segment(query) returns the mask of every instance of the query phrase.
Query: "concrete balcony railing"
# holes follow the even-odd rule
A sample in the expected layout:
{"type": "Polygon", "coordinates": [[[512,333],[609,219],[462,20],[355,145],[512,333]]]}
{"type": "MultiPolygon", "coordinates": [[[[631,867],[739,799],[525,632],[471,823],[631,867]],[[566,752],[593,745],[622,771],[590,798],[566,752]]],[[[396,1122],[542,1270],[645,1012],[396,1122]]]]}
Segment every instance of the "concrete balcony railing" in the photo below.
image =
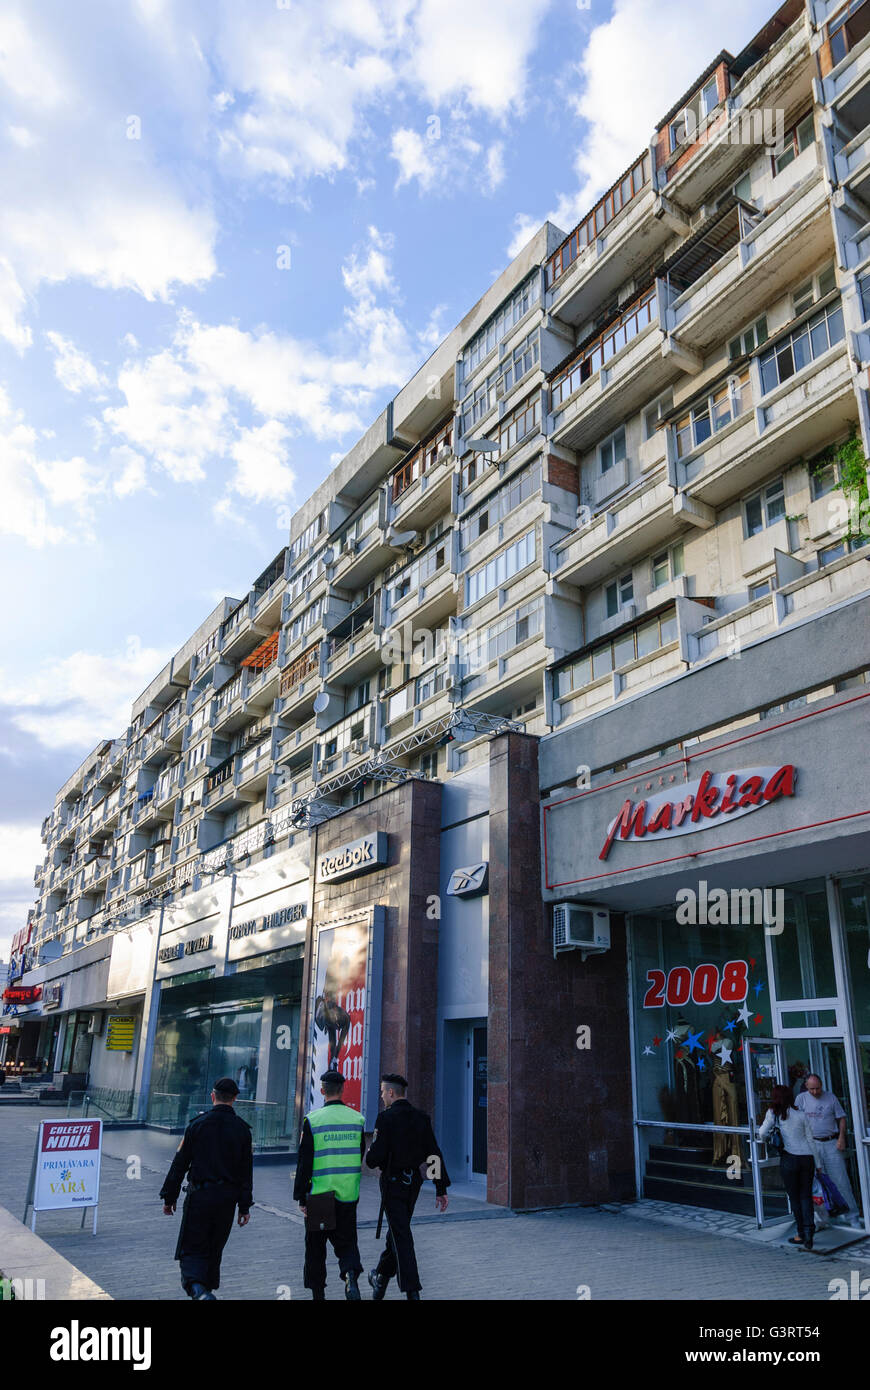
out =
{"type": "Polygon", "coordinates": [[[642,265],[647,263],[674,233],[666,219],[655,215],[659,200],[648,180],[645,186],[596,237],[583,248],[569,267],[553,284],[546,297],[546,305],[550,312],[567,323],[576,324],[584,320],[642,265]]]}
{"type": "Polygon", "coordinates": [[[584,527],[550,549],[549,568],[551,579],[581,587],[597,582],[616,569],[645,554],[673,535],[674,528],[673,489],[667,480],[658,475],[650,475],[611,508],[602,512],[584,527]]]}
{"type": "Polygon", "coordinates": [[[745,327],[747,320],[805,274],[810,274],[826,253],[833,253],[831,221],[821,167],[816,163],[811,173],[767,217],[763,217],[702,276],[668,304],[665,317],[667,329],[677,342],[690,350],[704,354],[745,327]]]}
{"type": "Polygon", "coordinates": [[[591,681],[581,689],[555,701],[553,707],[559,711],[558,724],[564,724],[613,704],[624,694],[631,694],[658,684],[685,669],[679,642],[674,642],[651,654],[640,658],[591,681]]]}
{"type": "Polygon", "coordinates": [[[835,166],[838,180],[854,197],[866,203],[870,189],[870,124],[853,139],[842,147],[835,155],[835,166]]]}
{"type": "Polygon", "coordinates": [[[870,589],[870,547],[865,546],[820,569],[805,575],[782,588],[777,595],[781,604],[781,621],[787,621],[790,617],[802,616],[815,610],[825,609],[853,595],[870,589]]]}
{"type": "Polygon", "coordinates": [[[315,743],[320,736],[321,732],[317,716],[311,718],[294,730],[282,740],[278,747],[276,761],[280,763],[296,758],[303,753],[312,751],[315,743]]]}
{"type": "Polygon", "coordinates": [[[340,680],[345,684],[351,683],[375,665],[377,658],[379,634],[375,627],[374,619],[370,619],[354,632],[334,644],[331,638],[327,644],[323,667],[324,678],[327,682],[340,680]]]}
{"type": "MultiPolygon", "coordinates": [[[[412,622],[415,631],[425,627],[432,628],[456,611],[460,580],[450,565],[451,539],[448,535],[443,545],[444,557],[435,564],[433,551],[395,578],[401,581],[404,577],[409,589],[401,598],[392,601],[388,614],[388,627],[397,627],[408,621],[412,622]]],[[[388,590],[389,595],[395,593],[395,581],[391,581],[388,590]]]]}
{"type": "Polygon", "coordinates": [[[598,370],[576,386],[568,396],[551,405],[551,435],[553,442],[579,451],[590,447],[661,391],[680,374],[672,359],[662,356],[666,338],[658,311],[650,322],[598,370]]]}
{"type": "Polygon", "coordinates": [[[390,544],[383,529],[375,518],[362,535],[345,538],[331,568],[329,579],[331,584],[343,590],[357,590],[362,588],[382,570],[386,567],[395,555],[395,547],[390,544]]]}
{"type": "Polygon", "coordinates": [[[456,461],[450,445],[443,445],[426,471],[420,471],[424,454],[422,450],[419,456],[420,463],[406,474],[403,469],[393,476],[390,510],[390,526],[396,531],[423,530],[450,509],[454,473],[456,461]],[[405,476],[410,476],[410,481],[404,486],[405,476]]]}
{"type": "Polygon", "coordinates": [[[870,33],[855,45],[845,56],[820,82],[816,81],[819,92],[820,104],[835,106],[840,109],[847,105],[870,80],[870,63],[867,58],[870,53],[870,33]]]}
{"type": "Polygon", "coordinates": [[[274,735],[242,753],[236,755],[234,775],[233,779],[237,789],[255,793],[264,787],[269,774],[275,769],[275,740],[274,735]]]}

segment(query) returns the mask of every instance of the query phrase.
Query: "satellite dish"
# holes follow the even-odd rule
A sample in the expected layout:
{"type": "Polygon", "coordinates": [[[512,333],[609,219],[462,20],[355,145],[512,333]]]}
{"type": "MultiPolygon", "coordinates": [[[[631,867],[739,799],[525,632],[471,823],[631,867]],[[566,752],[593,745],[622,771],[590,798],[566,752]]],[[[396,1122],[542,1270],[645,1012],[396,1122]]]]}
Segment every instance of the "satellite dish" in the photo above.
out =
{"type": "Polygon", "coordinates": [[[332,548],[327,548],[322,553],[321,559],[324,565],[332,565],[334,558],[334,554],[332,548]]]}
{"type": "Polygon", "coordinates": [[[330,695],[324,691],[320,691],[315,697],[313,703],[314,712],[318,714],[322,713],[328,708],[330,701],[330,695]]]}

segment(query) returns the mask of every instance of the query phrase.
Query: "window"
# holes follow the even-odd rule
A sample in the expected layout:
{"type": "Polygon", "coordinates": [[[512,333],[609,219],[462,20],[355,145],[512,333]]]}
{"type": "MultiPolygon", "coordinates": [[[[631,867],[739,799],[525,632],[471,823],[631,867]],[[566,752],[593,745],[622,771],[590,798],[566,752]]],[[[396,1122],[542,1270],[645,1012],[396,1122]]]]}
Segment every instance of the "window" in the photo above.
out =
{"type": "Polygon", "coordinates": [[[552,379],[550,391],[552,409],[557,410],[577,389],[594,375],[619,351],[648,325],[657,315],[656,291],[654,286],[647,290],[595,339],[586,345],[577,356],[552,379]]]}
{"type": "Polygon", "coordinates": [[[567,270],[577,257],[618,213],[649,183],[650,154],[646,151],[629,171],[608,191],[588,216],[581,221],[571,234],[553,254],[546,265],[546,283],[548,289],[567,270]]]}
{"type": "Polygon", "coordinates": [[[780,153],[774,153],[772,160],[774,176],[784,171],[799,154],[815,142],[814,115],[810,112],[784,134],[784,147],[780,153]]]}
{"type": "Polygon", "coordinates": [[[461,426],[463,435],[467,436],[471,433],[476,422],[496,406],[496,384],[498,380],[498,371],[493,371],[466,396],[461,405],[461,426]]]}
{"type": "Polygon", "coordinates": [[[828,26],[828,34],[832,65],[837,66],[863,37],[867,36],[869,16],[864,8],[863,0],[852,0],[828,26]]]}
{"type": "Polygon", "coordinates": [[[847,539],[829,547],[824,548],[818,552],[818,560],[820,568],[833,562],[849,553],[853,553],[868,544],[868,537],[860,536],[847,539]]]}
{"type": "Polygon", "coordinates": [[[351,712],[359,709],[369,702],[370,698],[370,684],[368,680],[365,680],[351,690],[348,705],[348,711],[351,712]]]}
{"type": "Polygon", "coordinates": [[[534,528],[499,554],[491,559],[486,564],[466,577],[466,605],[470,605],[493,591],[527,566],[535,562],[536,554],[536,541],[534,528]]]}
{"type": "Polygon", "coordinates": [[[293,622],[291,630],[291,642],[295,641],[299,636],[308,631],[319,621],[323,601],[319,599],[297,618],[293,622]]]}
{"type": "Polygon", "coordinates": [[[290,564],[293,565],[309,551],[321,533],[325,522],[326,512],[323,511],[310,523],[299,537],[292,544],[290,548],[290,564]]]}
{"type": "Polygon", "coordinates": [[[780,340],[760,357],[762,385],[762,395],[766,395],[844,338],[844,330],[842,306],[838,299],[809,319],[798,329],[780,340]]]}
{"type": "Polygon", "coordinates": [[[715,433],[723,429],[748,409],[751,397],[748,368],[741,373],[732,375],[707,397],[678,419],[674,427],[677,456],[684,459],[715,433]]]}
{"type": "Polygon", "coordinates": [[[616,464],[625,460],[626,454],[625,429],[622,427],[600,446],[599,451],[600,471],[605,474],[616,464]]]}
{"type": "Polygon", "coordinates": [[[460,547],[464,550],[488,530],[502,520],[541,488],[541,465],[536,463],[521,470],[504,486],[488,496],[486,504],[460,526],[460,547]]]}
{"type": "Polygon", "coordinates": [[[797,317],[812,307],[813,304],[830,294],[836,287],[836,276],[833,262],[830,262],[820,271],[799,287],[793,291],[792,297],[793,303],[793,316],[797,317]]]}
{"type": "Polygon", "coordinates": [[[430,779],[436,779],[438,772],[438,756],[437,751],[433,751],[422,754],[420,760],[420,773],[422,777],[430,779]]]}
{"type": "Polygon", "coordinates": [[[705,84],[701,91],[700,98],[700,113],[702,118],[707,117],[715,109],[719,101],[717,81],[715,75],[705,84]]]}
{"type": "Polygon", "coordinates": [[[330,758],[336,755],[338,750],[338,740],[336,736],[327,742],[324,747],[324,758],[330,758]]]}
{"type": "Polygon", "coordinates": [[[652,654],[676,641],[678,636],[676,612],[672,609],[658,617],[637,626],[617,639],[596,646],[588,653],[557,672],[555,678],[555,698],[565,699],[572,696],[592,682],[633,661],[652,654]]]}
{"type": "Polygon", "coordinates": [[[652,589],[660,588],[684,573],[684,562],[683,543],[681,542],[668,549],[664,550],[653,557],[651,562],[652,574],[652,589]]]}
{"type": "Polygon", "coordinates": [[[507,394],[539,361],[539,335],[536,329],[524,338],[508,355],[503,368],[498,395],[507,394]]]}
{"type": "Polygon", "coordinates": [[[643,413],[643,428],[644,438],[648,439],[653,437],[663,422],[666,416],[673,409],[673,392],[669,389],[666,393],[648,407],[643,413]]]}
{"type": "Polygon", "coordinates": [[[522,317],[540,300],[540,278],[536,269],[524,283],[511,296],[466,346],[462,355],[462,376],[465,381],[522,317]]]}
{"type": "Polygon", "coordinates": [[[742,356],[748,356],[758,349],[768,338],[767,317],[763,315],[729,343],[729,359],[733,361],[742,356]]]}
{"type": "Polygon", "coordinates": [[[784,482],[780,477],[744,501],[745,536],[749,539],[785,516],[784,482]]]}
{"type": "Polygon", "coordinates": [[[624,607],[633,601],[633,573],[629,572],[605,587],[605,597],[606,613],[608,618],[615,616],[624,607]]]}
{"type": "Polygon", "coordinates": [[[756,601],[770,594],[771,590],[771,582],[769,578],[749,586],[749,597],[750,601],[756,601]]]}
{"type": "Polygon", "coordinates": [[[536,393],[502,420],[499,426],[499,450],[502,455],[528,436],[538,431],[540,424],[540,394],[536,393]]]}
{"type": "Polygon", "coordinates": [[[740,179],[735,182],[732,188],[732,193],[738,198],[745,202],[751,202],[751,175],[748,170],[740,179]]]}
{"type": "Polygon", "coordinates": [[[444,690],[445,672],[443,666],[438,666],[416,679],[415,685],[415,704],[418,705],[444,690]]]}
{"type": "Polygon", "coordinates": [[[464,661],[469,670],[479,669],[488,665],[518,646],[534,637],[541,631],[543,608],[542,598],[537,598],[521,605],[495,623],[488,626],[484,633],[471,635],[463,653],[464,661]]]}

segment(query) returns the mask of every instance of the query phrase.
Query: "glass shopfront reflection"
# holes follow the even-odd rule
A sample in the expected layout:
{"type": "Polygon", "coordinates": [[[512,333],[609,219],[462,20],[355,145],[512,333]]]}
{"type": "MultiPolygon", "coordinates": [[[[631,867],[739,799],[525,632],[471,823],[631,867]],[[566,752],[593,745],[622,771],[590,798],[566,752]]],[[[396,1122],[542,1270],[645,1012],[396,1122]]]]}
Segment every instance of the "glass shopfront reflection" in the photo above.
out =
{"type": "Polygon", "coordinates": [[[278,1145],[296,1133],[296,1068],[298,1055],[302,960],[294,959],[217,977],[194,971],[189,982],[180,974],[162,983],[148,1107],[148,1122],[173,1128],[185,1125],[193,1115],[210,1104],[210,1091],[217,1077],[231,1076],[240,1089],[235,1109],[253,1127],[255,1147],[278,1145]]]}

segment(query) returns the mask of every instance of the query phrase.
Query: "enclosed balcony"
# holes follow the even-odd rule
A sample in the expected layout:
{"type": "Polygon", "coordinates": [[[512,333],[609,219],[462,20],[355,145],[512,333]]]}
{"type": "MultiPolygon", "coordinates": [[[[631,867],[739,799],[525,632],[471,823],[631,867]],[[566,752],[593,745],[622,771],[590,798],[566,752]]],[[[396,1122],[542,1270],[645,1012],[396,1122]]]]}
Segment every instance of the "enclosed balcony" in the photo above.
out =
{"type": "Polygon", "coordinates": [[[252,669],[245,667],[217,691],[212,702],[211,725],[216,735],[227,737],[233,732],[244,725],[250,718],[247,707],[249,685],[256,676],[252,669]]]}
{"type": "Polygon", "coordinates": [[[355,684],[367,674],[377,669],[380,663],[378,648],[378,628],[375,620],[376,596],[372,596],[346,616],[331,630],[327,640],[323,671],[325,680],[330,683],[346,685],[355,684]]]}
{"type": "Polygon", "coordinates": [[[234,779],[236,787],[246,800],[254,800],[261,797],[266,788],[269,776],[274,771],[277,742],[275,736],[270,732],[266,737],[243,752],[238,753],[235,760],[234,779]]]}
{"type": "Polygon", "coordinates": [[[604,329],[584,341],[550,378],[551,438],[558,444],[578,450],[590,447],[661,392],[680,372],[671,357],[663,357],[662,348],[665,341],[656,289],[652,284],[623,311],[613,317],[604,329]]]}
{"type": "Polygon", "coordinates": [[[364,588],[395,556],[395,547],[390,544],[380,523],[381,511],[381,498],[377,495],[353,521],[338,531],[328,547],[330,583],[340,589],[354,591],[364,588]]]}
{"type": "Polygon", "coordinates": [[[314,698],[320,688],[320,643],[315,643],[297,657],[281,674],[279,689],[279,701],[277,708],[282,720],[305,720],[312,711],[314,698]]]}
{"type": "Polygon", "coordinates": [[[179,760],[161,773],[155,784],[153,797],[156,813],[162,817],[171,817],[179,794],[184,784],[185,768],[183,760],[179,760]]]}
{"type": "Polygon", "coordinates": [[[247,693],[248,709],[264,711],[271,705],[278,694],[280,679],[278,660],[280,629],[275,629],[242,663],[242,667],[250,672],[247,693]]]}
{"type": "Polygon", "coordinates": [[[390,521],[393,530],[400,533],[409,530],[422,531],[450,510],[455,464],[453,449],[453,416],[431,437],[417,447],[393,473],[389,479],[390,521]]]}
{"type": "MultiPolygon", "coordinates": [[[[842,146],[835,156],[835,166],[839,183],[862,204],[870,217],[870,123],[850,141],[842,146]]],[[[868,92],[870,92],[870,82],[868,82],[868,92]]]]}
{"type": "Polygon", "coordinates": [[[870,122],[870,20],[870,3],[866,0],[841,4],[836,15],[832,15],[826,27],[824,41],[819,52],[822,103],[835,107],[838,115],[857,132],[870,122]]]}
{"type": "Polygon", "coordinates": [[[370,755],[377,745],[377,708],[375,703],[370,701],[319,733],[315,755],[314,778],[319,782],[342,771],[352,763],[370,755]]]}
{"type": "Polygon", "coordinates": [[[286,585],[287,560],[289,548],[285,547],[266,570],[258,578],[252,587],[251,600],[251,613],[254,624],[266,627],[267,631],[280,625],[281,619],[282,596],[286,585]]]}
{"type": "Polygon", "coordinates": [[[413,561],[393,573],[385,583],[387,612],[386,622],[392,628],[410,621],[414,632],[425,627],[434,628],[449,615],[456,612],[459,589],[459,578],[453,569],[454,533],[448,530],[413,561]]]}
{"type": "Polygon", "coordinates": [[[170,748],[176,751],[180,749],[182,742],[185,724],[187,719],[187,696],[182,696],[167,708],[163,717],[162,737],[165,744],[170,748]]]}

